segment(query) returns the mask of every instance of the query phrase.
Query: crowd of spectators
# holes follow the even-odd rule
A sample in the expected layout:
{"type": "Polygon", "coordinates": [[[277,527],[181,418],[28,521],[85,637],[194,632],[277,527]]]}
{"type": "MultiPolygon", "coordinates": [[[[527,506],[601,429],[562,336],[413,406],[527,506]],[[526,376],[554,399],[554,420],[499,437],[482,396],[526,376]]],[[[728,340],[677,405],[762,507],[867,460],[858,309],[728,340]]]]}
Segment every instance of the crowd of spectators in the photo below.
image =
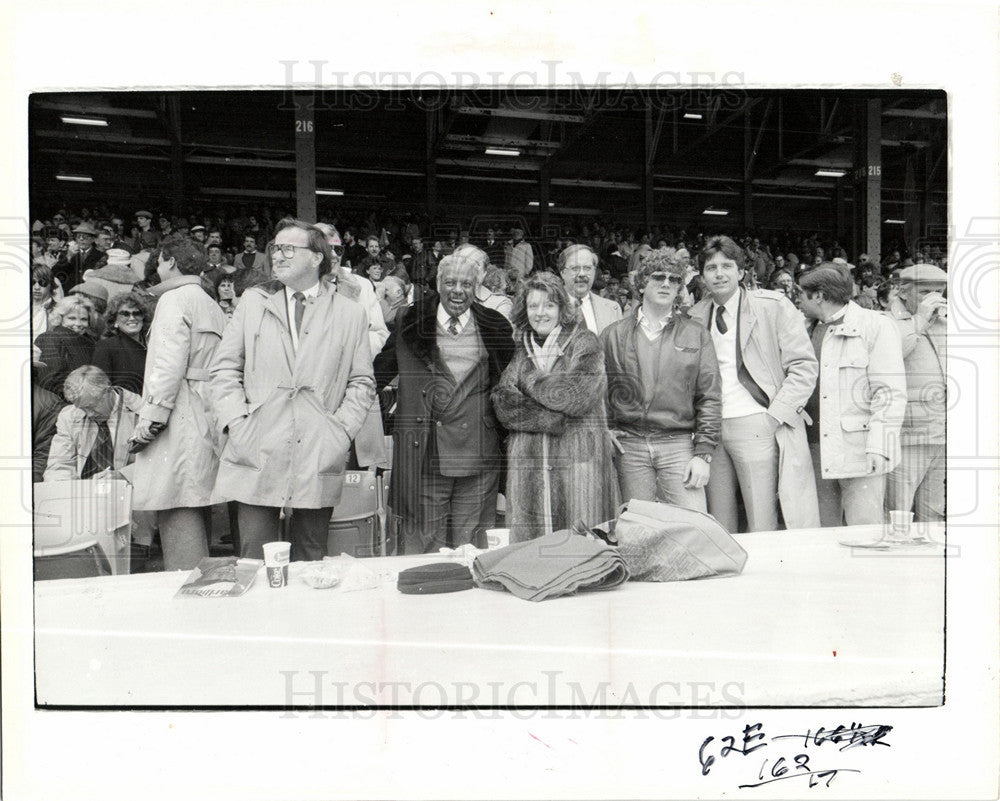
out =
{"type": "MultiPolygon", "coordinates": [[[[868,312],[884,312],[902,331],[891,336],[874,325],[870,335],[907,360],[935,323],[946,280],[946,257],[938,246],[905,255],[901,244],[881,254],[849,254],[840,243],[814,233],[783,231],[739,234],[721,239],[713,233],[654,227],[649,231],[598,219],[553,229],[551,237],[532,239],[521,220],[461,221],[455,224],[431,224],[426,218],[375,213],[362,217],[332,212],[323,214],[309,235],[323,237],[334,264],[326,279],[365,308],[376,379],[410,343],[396,333],[415,308],[437,303],[441,264],[470,266],[473,308],[486,308],[515,326],[515,336],[527,332],[526,299],[532,291],[557,303],[570,331],[574,325],[598,335],[626,319],[683,310],[694,318],[710,309],[723,311],[713,258],[738,267],[738,292],[786,299],[781,326],[791,325],[810,354],[820,348],[830,314],[843,315],[845,304],[868,312]],[[925,280],[939,294],[923,306],[912,285],[925,280]],[[649,294],[650,280],[662,282],[658,307],[649,294]]],[[[211,319],[230,326],[248,289],[273,285],[278,276],[273,268],[277,257],[283,265],[299,245],[274,245],[285,211],[275,208],[193,211],[186,217],[156,215],[145,209],[121,215],[104,207],[63,209],[39,218],[32,227],[32,336],[34,345],[35,479],[67,476],[67,469],[47,470],[47,451],[63,417],[54,413],[64,401],[76,410],[74,421],[132,408],[150,390],[146,359],[158,303],[177,285],[211,299],[211,319]],[[99,402],[93,415],[87,401],[110,388],[119,394],[106,411],[99,402]]],[[[708,480],[711,449],[727,450],[726,426],[703,438],[685,457],[684,489],[660,499],[659,479],[641,479],[642,468],[634,466],[621,480],[634,493],[648,484],[659,499],[680,503],[694,490],[707,493],[709,511],[724,518],[728,527],[774,528],[779,519],[751,507],[758,492],[745,483],[738,445],[733,445],[729,482],[721,492],[708,480]]],[[[867,520],[851,495],[857,488],[843,480],[819,501],[824,525],[867,520]]],[[[161,526],[191,529],[191,514],[208,522],[201,499],[156,506],[165,521],[161,526]]],[[[695,350],[729,347],[725,326],[712,316],[703,318],[713,337],[700,336],[695,350]]],[[[90,475],[119,467],[109,453],[76,465],[90,475]]],[[[528,374],[546,342],[527,339],[520,370],[528,374]]],[[[943,495],[918,507],[926,520],[943,514],[943,495]]],[[[394,402],[393,385],[382,397],[381,425],[391,425],[387,412],[394,402]]],[[[720,358],[723,404],[727,403],[725,361],[720,358]]],[[[923,367],[941,344],[935,341],[929,355],[918,347],[923,367]]],[[[609,360],[619,340],[603,337],[609,360]]],[[[516,432],[517,421],[499,411],[503,424],[516,432]]],[[[875,461],[873,475],[889,474],[887,464],[875,461]]],[[[141,534],[148,546],[153,525],[146,523],[141,534]]],[[[768,406],[751,394],[739,402],[768,406]]],[[[147,428],[138,430],[151,441],[158,432],[147,428]]],[[[823,459],[817,450],[812,457],[818,472],[823,459]]],[[[596,339],[584,350],[595,359],[596,339]]],[[[98,446],[107,425],[97,425],[98,446]]],[[[205,374],[212,354],[202,353],[205,374]]]]}
{"type": "MultiPolygon", "coordinates": [[[[555,270],[559,253],[569,244],[588,244],[600,258],[594,290],[628,309],[638,301],[632,279],[643,256],[653,250],[696,254],[712,233],[727,233],[742,246],[748,262],[747,286],[781,290],[794,299],[795,287],[802,272],[826,260],[850,265],[856,286],[856,302],[867,308],[885,308],[880,302],[897,270],[919,262],[947,269],[945,250],[934,244],[909,253],[902,241],[889,243],[885,254],[849,254],[841,242],[817,232],[779,230],[755,232],[692,230],[655,225],[649,230],[603,218],[550,226],[544,237],[531,237],[523,221],[510,222],[510,218],[484,218],[437,223],[420,214],[395,215],[387,212],[352,213],[333,210],[319,216],[340,231],[343,265],[370,279],[377,288],[391,274],[403,281],[412,299],[411,287],[434,289],[435,264],[462,244],[474,243],[487,253],[491,265],[503,271],[507,295],[512,298],[520,282],[537,269],[555,270]]],[[[49,267],[63,292],[82,281],[85,272],[90,283],[103,285],[111,295],[128,288],[130,282],[155,281],[155,259],[149,261],[163,239],[173,236],[188,237],[206,246],[209,264],[204,278],[215,287],[222,273],[233,275],[233,302],[248,285],[267,279],[267,244],[272,238],[275,222],[288,214],[286,209],[272,206],[191,209],[185,217],[141,210],[126,214],[100,205],[42,215],[33,224],[33,263],[49,267]]],[[[697,281],[689,288],[696,301],[702,289],[697,281]]]]}

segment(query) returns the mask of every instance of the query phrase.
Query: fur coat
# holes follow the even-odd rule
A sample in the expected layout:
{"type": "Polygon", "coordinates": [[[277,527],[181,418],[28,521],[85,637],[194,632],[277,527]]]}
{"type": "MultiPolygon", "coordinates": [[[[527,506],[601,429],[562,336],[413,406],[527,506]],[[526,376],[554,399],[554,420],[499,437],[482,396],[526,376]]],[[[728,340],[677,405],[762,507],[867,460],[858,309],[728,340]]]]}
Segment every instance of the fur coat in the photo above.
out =
{"type": "Polygon", "coordinates": [[[580,522],[587,528],[616,517],[619,495],[605,410],[606,380],[603,351],[598,337],[581,324],[565,327],[557,339],[561,352],[548,374],[537,370],[522,341],[491,397],[499,420],[508,430],[507,524],[511,530],[511,543],[532,539],[545,534],[546,484],[551,503],[551,530],[569,528],[580,522]]]}

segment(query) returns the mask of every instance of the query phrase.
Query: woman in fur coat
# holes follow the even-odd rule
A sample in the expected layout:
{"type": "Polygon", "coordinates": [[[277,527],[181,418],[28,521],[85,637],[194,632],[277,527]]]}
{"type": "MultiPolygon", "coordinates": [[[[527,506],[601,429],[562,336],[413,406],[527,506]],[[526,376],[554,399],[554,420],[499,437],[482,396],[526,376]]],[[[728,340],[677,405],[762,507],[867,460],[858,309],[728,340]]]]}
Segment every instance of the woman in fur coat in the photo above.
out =
{"type": "Polygon", "coordinates": [[[558,277],[542,271],[528,279],[515,300],[511,318],[520,344],[491,397],[500,423],[510,432],[507,445],[508,475],[505,496],[511,543],[532,539],[552,531],[579,526],[590,527],[616,516],[619,498],[605,413],[606,380],[603,351],[598,337],[587,329],[558,277]]]}

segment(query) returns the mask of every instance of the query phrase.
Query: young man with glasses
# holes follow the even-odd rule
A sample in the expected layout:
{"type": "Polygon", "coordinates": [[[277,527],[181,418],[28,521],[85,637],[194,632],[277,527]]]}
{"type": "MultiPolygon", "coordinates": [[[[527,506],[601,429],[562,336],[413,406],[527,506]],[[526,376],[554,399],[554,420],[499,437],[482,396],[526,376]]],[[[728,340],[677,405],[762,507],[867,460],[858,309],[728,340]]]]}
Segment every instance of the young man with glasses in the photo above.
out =
{"type": "Polygon", "coordinates": [[[616,465],[623,499],[657,500],[704,512],[706,508],[705,489],[719,436],[721,412],[719,371],[708,330],[694,323],[675,308],[675,302],[682,287],[685,267],[661,253],[652,253],[644,261],[635,281],[642,300],[635,312],[605,329],[602,334],[608,383],[609,425],[618,450],[616,465]]]}
{"type": "Polygon", "coordinates": [[[291,507],[292,560],[319,560],[326,555],[327,531],[333,508],[340,500],[350,445],[360,429],[376,396],[365,309],[321,280],[333,266],[326,235],[314,225],[288,217],[277,224],[274,242],[269,249],[275,281],[246,290],[226,328],[212,364],[210,388],[217,425],[225,437],[215,490],[220,499],[237,501],[242,557],[262,558],[262,543],[278,539],[279,511],[291,507]]]}
{"type": "Polygon", "coordinates": [[[749,531],[777,529],[779,504],[786,528],[818,527],[820,523],[815,485],[805,428],[808,417],[803,411],[817,381],[818,365],[801,315],[783,293],[767,290],[749,290],[741,286],[745,273],[745,254],[730,237],[720,236],[708,239],[698,258],[707,295],[689,311],[689,316],[710,333],[720,367],[722,396],[721,446],[717,452],[707,492],[709,512],[732,533],[738,529],[737,489],[742,495],[749,531]]]}

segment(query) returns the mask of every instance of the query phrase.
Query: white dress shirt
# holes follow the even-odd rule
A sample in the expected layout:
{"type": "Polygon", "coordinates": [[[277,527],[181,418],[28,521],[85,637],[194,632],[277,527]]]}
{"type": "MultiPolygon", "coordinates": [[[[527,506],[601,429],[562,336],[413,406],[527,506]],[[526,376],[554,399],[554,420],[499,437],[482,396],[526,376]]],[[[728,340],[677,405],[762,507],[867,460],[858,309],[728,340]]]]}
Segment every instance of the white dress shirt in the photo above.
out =
{"type": "MultiPolygon", "coordinates": [[[[439,303],[436,319],[440,330],[450,334],[449,325],[452,315],[446,311],[442,304],[439,303]]],[[[461,333],[465,328],[471,318],[471,310],[468,309],[458,317],[457,333],[461,333]]]]}
{"type": "Polygon", "coordinates": [[[740,298],[742,290],[738,289],[723,306],[723,320],[728,328],[725,334],[720,333],[716,324],[717,304],[713,303],[711,308],[710,329],[720,371],[722,391],[722,419],[736,418],[766,412],[765,408],[758,404],[739,380],[737,368],[736,353],[737,342],[736,338],[740,298]]]}
{"type": "Polygon", "coordinates": [[[639,327],[649,341],[652,342],[658,338],[671,318],[672,314],[669,314],[661,320],[656,320],[647,316],[640,306],[637,314],[639,327]]]}

